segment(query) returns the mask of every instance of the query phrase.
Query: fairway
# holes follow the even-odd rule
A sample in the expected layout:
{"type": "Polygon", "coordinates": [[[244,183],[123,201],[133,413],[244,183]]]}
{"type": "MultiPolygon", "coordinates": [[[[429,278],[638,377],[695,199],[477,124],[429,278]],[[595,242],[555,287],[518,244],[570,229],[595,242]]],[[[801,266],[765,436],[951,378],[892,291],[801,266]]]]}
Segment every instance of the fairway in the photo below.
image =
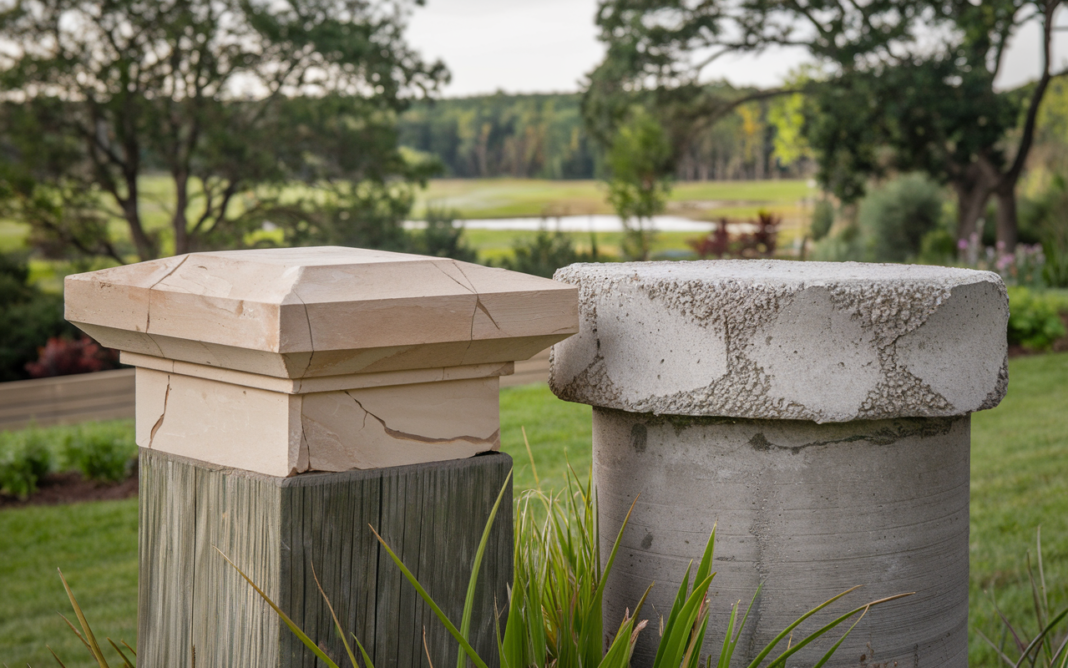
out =
{"type": "MultiPolygon", "coordinates": [[[[996,615],[985,591],[995,595],[1003,613],[1033,632],[1028,617],[1031,601],[1026,581],[1026,553],[1034,553],[1035,528],[1042,525],[1046,578],[1054,608],[1068,606],[1068,430],[1064,429],[1064,408],[1068,403],[1068,354],[1053,354],[1011,360],[1009,393],[1000,407],[973,416],[971,531],[970,666],[998,665],[974,630],[997,633],[996,615]]],[[[62,566],[98,634],[133,643],[136,608],[137,505],[135,500],[0,511],[0,635],[0,664],[40,666],[55,665],[44,645],[53,646],[70,668],[95,666],[57,614],[70,611],[55,569],[62,566]]],[[[515,459],[515,491],[533,488],[560,489],[568,463],[582,474],[590,467],[591,410],[588,406],[561,402],[542,384],[504,389],[501,394],[501,448],[515,459]],[[532,467],[523,439],[524,428],[535,460],[532,467]]]]}

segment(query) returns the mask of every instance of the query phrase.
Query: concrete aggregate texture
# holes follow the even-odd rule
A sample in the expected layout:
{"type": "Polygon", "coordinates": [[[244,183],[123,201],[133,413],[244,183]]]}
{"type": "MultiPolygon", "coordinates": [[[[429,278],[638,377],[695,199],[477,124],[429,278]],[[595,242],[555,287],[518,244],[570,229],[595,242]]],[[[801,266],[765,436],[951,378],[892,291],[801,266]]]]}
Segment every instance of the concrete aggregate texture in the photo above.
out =
{"type": "Polygon", "coordinates": [[[995,273],[930,266],[740,260],[680,262],[577,264],[558,270],[554,279],[578,287],[580,306],[579,334],[553,346],[551,383],[554,393],[566,400],[641,413],[811,420],[819,423],[906,417],[932,417],[962,415],[996,406],[1004,396],[1008,382],[1005,331],[1008,314],[1007,292],[995,273]]]}

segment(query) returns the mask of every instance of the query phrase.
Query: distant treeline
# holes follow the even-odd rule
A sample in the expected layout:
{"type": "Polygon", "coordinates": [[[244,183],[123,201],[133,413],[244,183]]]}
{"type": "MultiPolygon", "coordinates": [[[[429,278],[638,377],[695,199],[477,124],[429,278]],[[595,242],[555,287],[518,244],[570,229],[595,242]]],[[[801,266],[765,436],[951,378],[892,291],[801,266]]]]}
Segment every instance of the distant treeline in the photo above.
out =
{"type": "Polygon", "coordinates": [[[598,151],[584,131],[580,110],[580,96],[576,94],[548,94],[514,95],[495,95],[449,99],[417,104],[401,116],[398,130],[402,146],[435,156],[443,162],[446,176],[474,178],[504,176],[557,179],[590,179],[597,173],[598,151]]]}
{"type": "MultiPolygon", "coordinates": [[[[581,113],[580,94],[540,94],[514,95],[502,94],[448,99],[418,103],[401,115],[398,126],[400,144],[406,148],[437,157],[444,166],[443,176],[466,178],[501,177],[561,179],[587,179],[603,177],[603,151],[586,132],[581,113]]],[[[803,151],[785,151],[776,112],[764,103],[744,105],[678,149],[676,178],[680,180],[727,180],[773,178],[807,173],[809,160],[803,151]]]]}

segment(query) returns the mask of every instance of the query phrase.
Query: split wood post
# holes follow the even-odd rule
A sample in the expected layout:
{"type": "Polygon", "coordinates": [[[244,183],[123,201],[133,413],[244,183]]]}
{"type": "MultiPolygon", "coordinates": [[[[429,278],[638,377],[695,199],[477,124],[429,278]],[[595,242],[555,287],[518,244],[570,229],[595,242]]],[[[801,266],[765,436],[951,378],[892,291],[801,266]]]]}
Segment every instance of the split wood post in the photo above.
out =
{"type": "MultiPolygon", "coordinates": [[[[667,615],[688,561],[699,560],[708,535],[718,521],[711,613],[703,654],[718,655],[731,605],[740,600],[743,613],[759,584],[764,583],[737,650],[745,662],[804,611],[856,584],[864,587],[851,597],[854,604],[909,591],[916,594],[872,610],[828,665],[967,667],[970,412],[996,407],[1007,389],[1007,297],[1001,279],[993,273],[935,267],[749,260],[678,263],[576,265],[557,271],[556,279],[579,287],[580,334],[552,347],[551,388],[562,399],[593,405],[594,478],[598,488],[602,554],[606,554],[634,497],[640,494],[605,594],[605,629],[614,629],[652,581],[657,582],[645,610],[667,615]]],[[[634,666],[652,665],[656,637],[646,633],[635,652],[634,666]]],[[[798,665],[812,665],[834,639],[794,656],[798,665]]],[[[828,611],[801,627],[811,632],[835,614],[828,611]]]]}
{"type": "MultiPolygon", "coordinates": [[[[215,549],[229,557],[340,664],[348,661],[312,574],[314,568],[347,633],[355,633],[379,666],[424,667],[423,630],[435,665],[456,660],[456,644],[377,543],[368,525],[377,529],[458,625],[475,550],[488,515],[512,465],[509,456],[499,453],[498,377],[512,372],[513,365],[578,330],[576,289],[549,280],[445,259],[345,248],[305,248],[197,253],[67,277],[66,317],[136,368],[136,433],[140,448],[138,661],[156,668],[186,668],[199,666],[288,667],[319,664],[215,549]]],[[[485,556],[472,626],[472,644],[490,661],[495,657],[494,605],[505,605],[512,572],[512,512],[509,486],[485,556]]]]}

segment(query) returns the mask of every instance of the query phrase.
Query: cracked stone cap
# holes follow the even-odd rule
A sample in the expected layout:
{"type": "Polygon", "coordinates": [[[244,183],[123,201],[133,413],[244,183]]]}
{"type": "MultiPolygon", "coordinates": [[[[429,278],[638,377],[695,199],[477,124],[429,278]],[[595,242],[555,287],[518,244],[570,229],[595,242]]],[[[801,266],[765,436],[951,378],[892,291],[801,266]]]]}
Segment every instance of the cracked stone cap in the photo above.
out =
{"type": "Polygon", "coordinates": [[[198,253],[67,277],[65,294],[67,318],[103,344],[122,350],[122,360],[136,366],[136,439],[138,446],[190,458],[209,464],[281,477],[309,472],[380,468],[464,458],[499,449],[499,376],[512,373],[514,361],[525,359],[578,330],[577,288],[550,280],[446,259],[346,248],[304,248],[198,253]]]}
{"type": "Polygon", "coordinates": [[[1009,312],[1007,295],[1000,277],[990,272],[926,266],[745,260],[572,265],[556,272],[554,279],[579,287],[580,334],[552,347],[550,387],[561,399],[639,413],[838,422],[899,417],[955,416],[994,407],[1003,399],[1008,384],[1006,326],[1009,312]]]}
{"type": "Polygon", "coordinates": [[[66,277],[66,318],[106,346],[138,354],[289,379],[523,360],[577,331],[575,288],[545,279],[447,259],[340,247],[324,247],[195,253],[66,277]]]}

